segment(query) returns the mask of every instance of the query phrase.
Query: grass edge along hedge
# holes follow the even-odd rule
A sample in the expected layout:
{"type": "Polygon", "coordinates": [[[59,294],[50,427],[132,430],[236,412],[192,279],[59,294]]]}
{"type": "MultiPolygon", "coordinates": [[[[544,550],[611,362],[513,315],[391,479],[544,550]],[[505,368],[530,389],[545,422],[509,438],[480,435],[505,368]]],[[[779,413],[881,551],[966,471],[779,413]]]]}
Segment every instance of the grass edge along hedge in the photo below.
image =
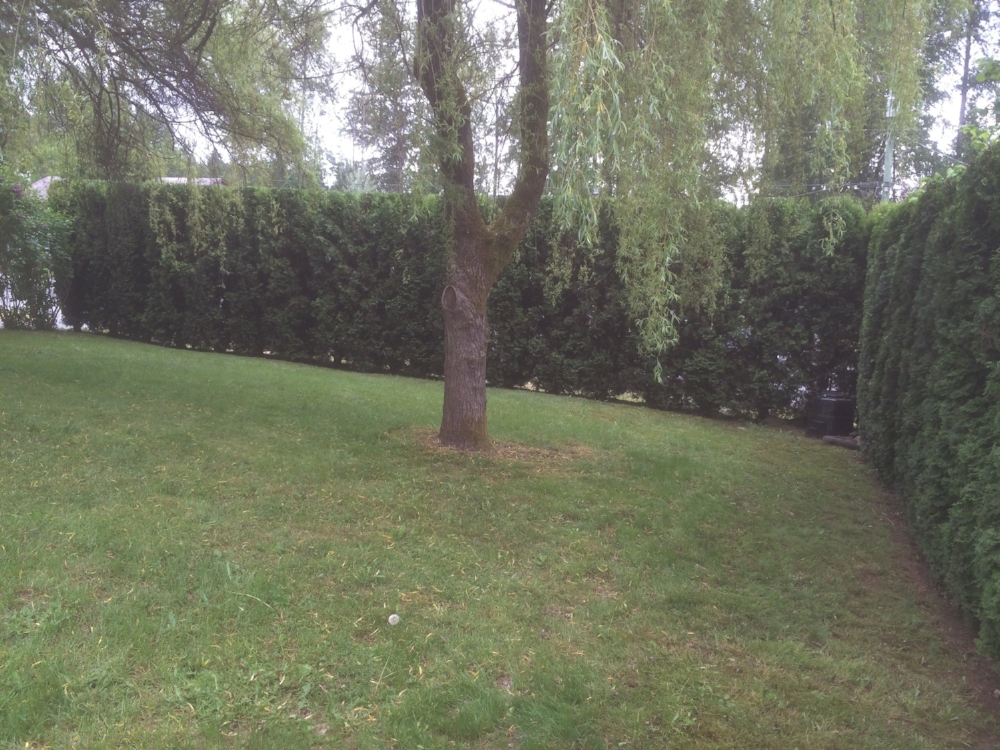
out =
{"type": "Polygon", "coordinates": [[[934,180],[909,202],[875,213],[865,297],[858,391],[859,420],[865,457],[904,500],[917,537],[935,573],[960,607],[979,621],[979,649],[992,656],[1000,656],[1000,148],[995,147],[981,155],[960,177],[934,180]]]}
{"type": "MultiPolygon", "coordinates": [[[[122,337],[179,347],[279,357],[291,360],[426,377],[442,373],[443,333],[438,300],[445,273],[445,229],[438,198],[385,194],[148,184],[135,186],[66,181],[53,189],[53,202],[73,220],[69,241],[72,268],[57,281],[67,323],[122,337]]],[[[586,252],[557,231],[547,203],[490,295],[489,383],[512,388],[530,383],[544,391],[605,399],[633,393],[652,406],[759,418],[801,408],[805,400],[835,382],[842,390],[853,391],[869,223],[862,206],[847,198],[836,198],[817,203],[789,200],[762,201],[744,210],[722,202],[707,207],[698,253],[690,250],[677,261],[683,296],[700,301],[682,312],[679,344],[661,357],[663,383],[653,379],[655,360],[641,351],[616,263],[617,230],[610,204],[602,209],[599,248],[586,252]]]]}

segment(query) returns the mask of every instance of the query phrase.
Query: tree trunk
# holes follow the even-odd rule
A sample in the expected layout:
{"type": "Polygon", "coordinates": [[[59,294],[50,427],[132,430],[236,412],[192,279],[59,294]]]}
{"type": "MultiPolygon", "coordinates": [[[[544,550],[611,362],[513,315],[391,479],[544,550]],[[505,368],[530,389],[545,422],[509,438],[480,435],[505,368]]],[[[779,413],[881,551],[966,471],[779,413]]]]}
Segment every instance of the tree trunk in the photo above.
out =
{"type": "Polygon", "coordinates": [[[487,318],[486,301],[489,289],[483,289],[482,280],[452,265],[442,297],[445,339],[444,391],[443,412],[439,438],[442,443],[467,450],[480,450],[488,447],[486,382],[486,361],[489,330],[487,318]]]}
{"type": "Polygon", "coordinates": [[[444,207],[452,242],[447,281],[442,297],[445,334],[444,399],[440,442],[470,451],[488,448],[486,405],[486,360],[489,334],[486,305],[491,287],[510,260],[536,213],[548,173],[547,4],[547,0],[515,0],[519,48],[520,154],[518,174],[511,194],[490,227],[486,225],[475,195],[475,163],[472,108],[461,80],[457,39],[466,32],[459,29],[461,15],[456,8],[456,0],[417,0],[417,50],[413,69],[432,109],[439,141],[455,146],[438,153],[444,185],[444,207]]]}
{"type": "Polygon", "coordinates": [[[964,151],[965,147],[965,136],[964,129],[967,119],[968,97],[971,81],[970,75],[972,48],[973,39],[977,30],[979,21],[978,4],[974,2],[968,11],[963,62],[963,70],[960,85],[960,106],[958,126],[955,148],[956,156],[960,159],[965,159],[964,151]]]}

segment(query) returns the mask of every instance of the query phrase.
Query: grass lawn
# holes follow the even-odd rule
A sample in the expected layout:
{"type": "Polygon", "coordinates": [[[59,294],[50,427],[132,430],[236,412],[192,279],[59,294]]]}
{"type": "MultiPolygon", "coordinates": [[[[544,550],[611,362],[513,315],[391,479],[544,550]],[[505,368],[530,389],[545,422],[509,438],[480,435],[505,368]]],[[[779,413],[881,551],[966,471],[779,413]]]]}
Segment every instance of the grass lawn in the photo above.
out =
{"type": "Polygon", "coordinates": [[[530,392],[490,391],[491,432],[501,449],[486,457],[441,450],[430,439],[440,411],[441,383],[347,373],[267,361],[162,349],[82,334],[0,333],[0,747],[91,748],[775,748],[949,748],[998,746],[1000,731],[965,682],[961,651],[942,636],[933,600],[908,571],[911,554],[894,516],[857,455],[787,432],[530,392]]]}

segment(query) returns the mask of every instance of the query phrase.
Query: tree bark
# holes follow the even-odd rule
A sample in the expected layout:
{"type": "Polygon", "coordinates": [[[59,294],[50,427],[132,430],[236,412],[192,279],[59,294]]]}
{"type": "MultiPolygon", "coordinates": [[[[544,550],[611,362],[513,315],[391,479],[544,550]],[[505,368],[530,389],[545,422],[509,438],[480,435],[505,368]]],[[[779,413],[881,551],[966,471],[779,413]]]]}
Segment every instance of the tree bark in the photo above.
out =
{"type": "Polygon", "coordinates": [[[487,291],[479,280],[452,266],[442,297],[445,339],[444,395],[442,419],[439,437],[442,443],[468,450],[480,450],[488,447],[486,380],[486,362],[489,331],[486,306],[487,291]]]}
{"type": "Polygon", "coordinates": [[[489,332],[486,304],[490,290],[509,261],[535,215],[548,174],[548,99],[546,26],[547,12],[545,0],[516,0],[519,53],[520,132],[520,163],[513,191],[491,227],[485,224],[474,190],[475,161],[471,106],[458,74],[456,50],[460,29],[454,0],[417,0],[418,47],[413,70],[430,104],[440,141],[451,146],[440,151],[439,162],[445,185],[444,198],[445,215],[451,230],[451,247],[446,285],[442,295],[445,336],[445,391],[439,439],[442,443],[468,450],[487,449],[486,362],[489,332]]]}

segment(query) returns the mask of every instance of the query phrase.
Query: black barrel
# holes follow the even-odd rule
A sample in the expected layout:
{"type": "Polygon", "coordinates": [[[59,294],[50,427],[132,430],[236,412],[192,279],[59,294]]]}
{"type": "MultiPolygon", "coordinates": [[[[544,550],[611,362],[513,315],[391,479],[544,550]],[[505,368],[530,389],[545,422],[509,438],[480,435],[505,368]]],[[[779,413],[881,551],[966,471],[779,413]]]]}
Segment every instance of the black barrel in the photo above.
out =
{"type": "Polygon", "coordinates": [[[808,412],[808,417],[806,434],[810,437],[821,438],[828,435],[837,436],[843,436],[850,435],[854,429],[855,407],[853,398],[834,391],[827,391],[812,403],[808,412]]]}

